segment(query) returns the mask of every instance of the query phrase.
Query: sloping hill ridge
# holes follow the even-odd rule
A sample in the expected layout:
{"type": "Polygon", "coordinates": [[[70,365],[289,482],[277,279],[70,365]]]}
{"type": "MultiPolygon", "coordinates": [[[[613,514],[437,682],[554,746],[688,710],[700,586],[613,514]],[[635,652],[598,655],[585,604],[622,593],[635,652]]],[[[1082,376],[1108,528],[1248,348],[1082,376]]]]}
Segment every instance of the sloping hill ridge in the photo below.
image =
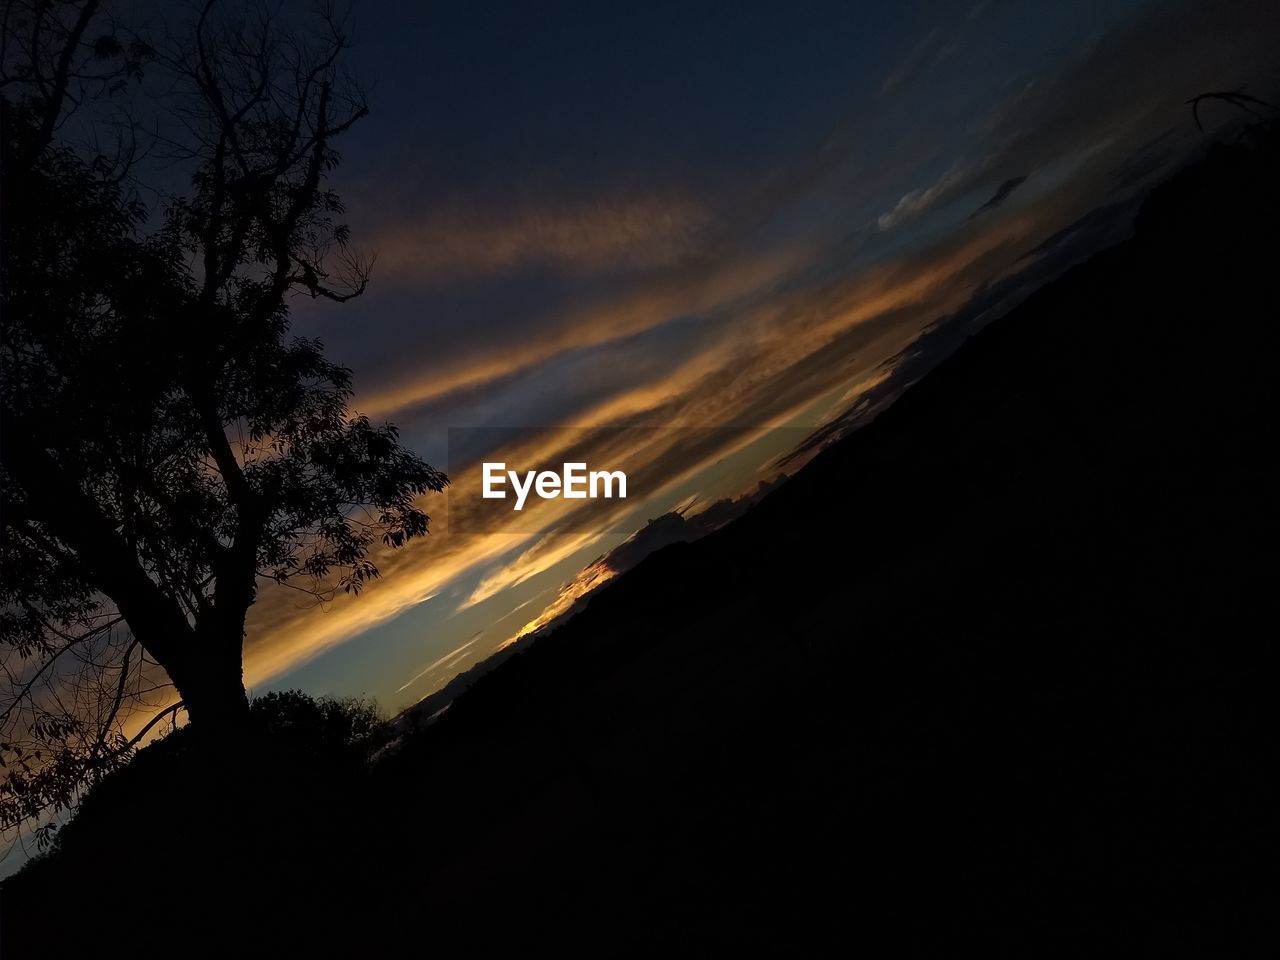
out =
{"type": "Polygon", "coordinates": [[[427,844],[394,886],[407,902],[441,905],[445,916],[519,916],[514,927],[557,935],[606,930],[607,942],[675,943],[691,936],[739,946],[833,934],[853,947],[886,930],[903,946],[942,948],[966,940],[1015,951],[1106,942],[1150,949],[1274,946],[1277,836],[1274,591],[1278,480],[1273,448],[1280,376],[1280,302],[1274,276],[1280,201],[1277,131],[1255,127],[1246,142],[1214,147],[1207,160],[1156,190],[1140,211],[1133,239],[1094,257],[976,336],[868,427],[830,449],[745,517],[697,543],[666,548],[602,591],[575,620],[485,678],[400,758],[396,775],[436,795],[420,812],[427,844]],[[474,824],[461,842],[438,824],[474,824]]]}
{"type": "MultiPolygon", "coordinates": [[[[718,948],[940,956],[973,944],[989,955],[1033,956],[1106,947],[1144,955],[1274,955],[1278,848],[1275,600],[1278,474],[1274,446],[1280,363],[1280,295],[1275,282],[1280,132],[1259,126],[1154,192],[1141,209],[1133,238],[1077,267],[975,336],[865,428],[828,449],[742,518],[703,539],[662,549],[599,591],[580,615],[494,670],[358,784],[347,775],[234,783],[242,757],[212,775],[161,780],[172,794],[205,783],[218,819],[248,795],[248,810],[197,864],[190,837],[215,833],[208,822],[152,830],[147,862],[101,868],[88,838],[4,886],[8,929],[28,929],[34,956],[62,955],[52,944],[119,928],[118,946],[160,936],[197,953],[219,939],[288,957],[539,944],[564,952],[718,948]],[[132,883],[101,883],[100,870],[131,870],[132,883]],[[280,830],[320,815],[332,829],[280,830]]],[[[170,809],[161,790],[138,801],[146,824],[170,809]]],[[[119,850],[115,827],[100,823],[104,851],[119,850]]]]}

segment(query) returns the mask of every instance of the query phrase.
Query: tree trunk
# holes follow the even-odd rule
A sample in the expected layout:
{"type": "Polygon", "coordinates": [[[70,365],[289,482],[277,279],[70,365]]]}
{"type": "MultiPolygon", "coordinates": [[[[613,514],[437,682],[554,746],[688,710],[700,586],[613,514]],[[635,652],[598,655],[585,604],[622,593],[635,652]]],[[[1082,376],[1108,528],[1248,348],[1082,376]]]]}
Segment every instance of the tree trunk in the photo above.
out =
{"type": "Polygon", "coordinates": [[[193,729],[216,737],[226,734],[234,735],[244,729],[248,719],[249,705],[243,683],[242,640],[210,635],[205,631],[196,631],[197,644],[183,664],[166,667],[183,701],[193,729]]]}
{"type": "Polygon", "coordinates": [[[249,712],[248,698],[240,680],[237,676],[232,682],[220,683],[213,682],[213,678],[204,678],[191,689],[184,691],[179,687],[189,717],[194,729],[217,735],[239,731],[246,725],[249,712]]]}

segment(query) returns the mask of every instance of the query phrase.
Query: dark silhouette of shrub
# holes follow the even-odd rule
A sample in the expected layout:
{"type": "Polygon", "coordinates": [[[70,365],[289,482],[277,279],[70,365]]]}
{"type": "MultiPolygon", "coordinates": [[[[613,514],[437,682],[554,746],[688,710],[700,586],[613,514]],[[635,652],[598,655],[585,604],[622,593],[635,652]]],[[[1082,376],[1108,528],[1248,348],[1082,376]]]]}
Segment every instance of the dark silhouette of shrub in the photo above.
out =
{"type": "MultiPolygon", "coordinates": [[[[74,904],[81,916],[124,917],[143,905],[148,939],[199,930],[197,951],[241,945],[246,937],[283,944],[313,935],[295,927],[311,908],[352,910],[361,901],[365,853],[351,837],[366,828],[372,805],[368,779],[371,755],[390,738],[389,726],[373,702],[356,698],[315,698],[293,691],[265,695],[251,702],[248,733],[233,751],[187,726],[146,747],[88,791],[73,819],[58,832],[49,852],[26,865],[4,888],[7,917],[35,918],[58,902],[74,904]],[[85,877],[82,887],[68,894],[66,877],[85,877]]],[[[54,931],[18,919],[5,922],[5,956],[76,949],[113,949],[114,935],[93,923],[54,931]]]]}

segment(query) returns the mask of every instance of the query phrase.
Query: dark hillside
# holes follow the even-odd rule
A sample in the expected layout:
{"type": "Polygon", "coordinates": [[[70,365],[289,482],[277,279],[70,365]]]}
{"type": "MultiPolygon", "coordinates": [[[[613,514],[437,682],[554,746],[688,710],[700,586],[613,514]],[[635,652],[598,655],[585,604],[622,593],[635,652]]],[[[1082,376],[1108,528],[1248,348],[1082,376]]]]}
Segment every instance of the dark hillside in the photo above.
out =
{"type": "MultiPolygon", "coordinates": [[[[263,922],[266,938],[293,956],[381,946],[545,942],[612,952],[636,944],[664,950],[708,941],[735,948],[835,940],[842,952],[943,954],[964,942],[1019,956],[1102,945],[1148,954],[1275,955],[1278,885],[1275,596],[1278,469],[1274,449],[1280,382],[1280,298],[1275,281],[1280,217],[1280,134],[1259,128],[1156,191],[1142,208],[1133,239],[1091,259],[976,336],[866,428],[832,447],[737,522],[695,543],[666,547],[602,590],[577,617],[482,679],[437,722],[387,758],[307,855],[273,859],[269,834],[255,848],[248,898],[301,882],[306,893],[263,922]]],[[[57,857],[5,887],[6,924],[38,916],[40,883],[77,882],[87,861],[70,843],[57,857]]],[[[207,915],[213,871],[148,895],[173,898],[175,930],[207,915]]],[[[286,815],[294,799],[263,798],[286,815]]]]}
{"type": "Polygon", "coordinates": [[[1255,879],[1278,852],[1272,698],[1277,475],[1272,442],[1280,381],[1280,301],[1274,279],[1280,204],[1280,144],[1273,130],[1249,144],[1215,148],[1208,161],[1156,191],[1139,214],[1135,239],[1095,257],[974,338],[869,427],[828,451],[739,522],[696,544],[665,549],[596,597],[577,619],[485,680],[403,759],[403,775],[437,791],[456,787],[484,815],[456,861],[417,857],[403,889],[423,902],[520,904],[556,928],[593,916],[621,939],[698,935],[742,944],[832,930],[854,945],[887,921],[904,943],[946,945],[958,937],[1025,949],[1116,935],[1137,946],[1273,942],[1276,887],[1255,879]]]}

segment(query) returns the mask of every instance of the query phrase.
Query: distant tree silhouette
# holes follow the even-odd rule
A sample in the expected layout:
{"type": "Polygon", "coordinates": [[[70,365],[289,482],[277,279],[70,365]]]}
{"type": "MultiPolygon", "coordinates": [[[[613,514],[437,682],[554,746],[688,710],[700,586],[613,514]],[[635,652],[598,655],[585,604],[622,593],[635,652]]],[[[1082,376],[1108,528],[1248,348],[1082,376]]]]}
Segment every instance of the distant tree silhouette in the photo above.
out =
{"type": "Polygon", "coordinates": [[[1266,101],[1244,93],[1243,87],[1234,90],[1205,92],[1188,99],[1185,103],[1191,106],[1193,117],[1198,129],[1202,133],[1206,132],[1200,116],[1200,107],[1203,102],[1208,100],[1219,101],[1229,104],[1254,116],[1259,116],[1258,112],[1251,107],[1255,105],[1274,109],[1274,105],[1266,101]]]}
{"type": "Polygon", "coordinates": [[[304,31],[277,19],[235,14],[208,2],[177,40],[152,43],[119,25],[97,0],[62,4],[5,2],[0,88],[3,114],[3,303],[0,408],[0,629],[7,694],[0,706],[0,825],[9,825],[70,803],[82,786],[126,757],[141,735],[125,736],[123,721],[146,704],[171,703],[151,724],[184,709],[196,734],[234,735],[249,716],[241,669],[246,617],[262,577],[319,593],[357,589],[377,572],[369,551],[379,540],[394,548],[428,530],[419,495],[444,488],[446,477],[398,444],[396,430],[350,413],[351,373],[325,358],[318,342],[290,336],[288,298],[295,293],[342,302],[365,291],[371,263],[350,250],[340,200],[326,182],[338,159],[334,142],[367,112],[361,93],[338,69],[346,42],[340,20],[328,12],[304,31]],[[182,170],[187,188],[158,187],[159,201],[144,204],[139,168],[161,179],[182,170]]]}

